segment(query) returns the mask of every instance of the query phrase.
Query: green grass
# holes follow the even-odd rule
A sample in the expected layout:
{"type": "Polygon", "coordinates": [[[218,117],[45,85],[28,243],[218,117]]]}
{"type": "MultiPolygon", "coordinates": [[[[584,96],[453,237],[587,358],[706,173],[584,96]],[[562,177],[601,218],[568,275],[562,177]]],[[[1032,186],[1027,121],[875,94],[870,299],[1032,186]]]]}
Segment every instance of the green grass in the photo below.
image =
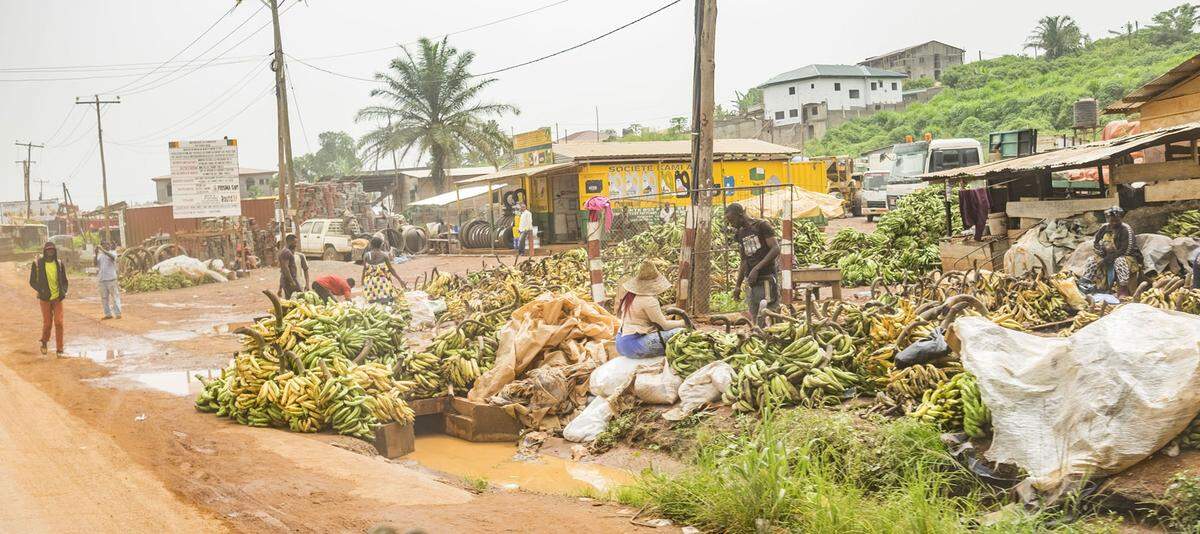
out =
{"type": "MultiPolygon", "coordinates": [[[[691,468],[676,476],[645,472],[635,486],[622,489],[613,496],[623,504],[646,506],[658,514],[707,531],[739,532],[782,531],[814,533],[936,533],[981,530],[992,532],[1038,532],[1055,530],[1046,523],[1056,515],[1017,513],[1001,516],[982,528],[980,520],[995,507],[999,496],[957,465],[940,442],[937,429],[908,419],[864,421],[848,414],[803,410],[790,410],[766,415],[760,422],[744,421],[744,431],[701,431],[700,443],[691,468]]],[[[1093,522],[1055,528],[1095,532],[1093,522]]]]}
{"type": "Polygon", "coordinates": [[[483,477],[465,476],[463,479],[469,490],[478,493],[486,492],[490,487],[490,483],[487,478],[483,477]]]}

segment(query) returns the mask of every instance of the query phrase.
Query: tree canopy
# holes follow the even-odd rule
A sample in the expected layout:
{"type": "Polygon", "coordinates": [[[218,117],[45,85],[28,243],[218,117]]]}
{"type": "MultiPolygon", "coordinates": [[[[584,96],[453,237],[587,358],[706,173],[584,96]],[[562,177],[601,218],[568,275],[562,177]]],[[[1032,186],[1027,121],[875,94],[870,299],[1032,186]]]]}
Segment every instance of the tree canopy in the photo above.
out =
{"type": "Polygon", "coordinates": [[[472,158],[483,159],[499,167],[498,155],[504,154],[510,140],[493,119],[508,113],[519,113],[518,109],[510,104],[481,102],[479,98],[483,90],[497,80],[493,78],[477,78],[469,73],[475,54],[469,51],[461,52],[449,45],[448,40],[434,41],[422,37],[414,51],[404,47],[404,56],[391,61],[389,70],[375,75],[381,86],[371,91],[370,96],[382,98],[382,103],[362,108],[356,115],[356,121],[368,121],[378,125],[360,139],[359,146],[365,160],[375,160],[397,151],[401,159],[411,153],[428,158],[433,182],[438,192],[447,190],[445,169],[472,158]]]}
{"type": "Polygon", "coordinates": [[[319,135],[320,148],[315,152],[303,155],[294,159],[294,171],[298,180],[312,182],[328,177],[349,174],[360,170],[362,163],[357,154],[356,143],[352,136],[344,132],[327,131],[319,135]]]}

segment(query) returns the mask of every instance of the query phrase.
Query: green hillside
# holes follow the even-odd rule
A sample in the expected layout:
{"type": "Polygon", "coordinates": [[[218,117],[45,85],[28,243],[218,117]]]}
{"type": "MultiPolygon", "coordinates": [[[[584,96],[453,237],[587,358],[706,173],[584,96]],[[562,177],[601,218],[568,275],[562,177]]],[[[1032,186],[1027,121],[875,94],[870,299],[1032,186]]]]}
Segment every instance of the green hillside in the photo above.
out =
{"type": "MultiPolygon", "coordinates": [[[[944,90],[927,103],[914,105],[902,112],[883,112],[844,124],[830,131],[824,138],[810,143],[807,152],[811,155],[857,154],[863,151],[904,141],[905,134],[919,137],[927,131],[936,138],[971,137],[986,140],[988,132],[1035,127],[1044,135],[1069,132],[1072,122],[1072,103],[1081,98],[1094,97],[1104,106],[1200,51],[1200,35],[1191,34],[1168,45],[1154,44],[1158,40],[1151,32],[1143,31],[1131,35],[1102,39],[1087,44],[1077,53],[1053,59],[1011,56],[971,63],[948,70],[943,76],[944,90]]],[[[1105,122],[1122,117],[1102,116],[1105,122]]]]}

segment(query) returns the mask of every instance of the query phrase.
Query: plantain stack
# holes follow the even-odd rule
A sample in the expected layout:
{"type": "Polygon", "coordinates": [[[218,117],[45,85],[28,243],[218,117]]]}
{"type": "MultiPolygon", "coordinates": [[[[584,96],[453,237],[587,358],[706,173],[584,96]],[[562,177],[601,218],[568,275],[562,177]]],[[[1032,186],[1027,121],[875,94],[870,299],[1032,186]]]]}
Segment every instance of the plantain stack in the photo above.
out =
{"type": "Polygon", "coordinates": [[[1172,215],[1164,226],[1161,231],[1162,234],[1173,238],[1178,237],[1200,237],[1200,210],[1189,210],[1172,215]]]}
{"type": "Polygon", "coordinates": [[[965,372],[955,377],[961,377],[960,382],[960,394],[962,401],[962,410],[963,414],[962,425],[964,432],[973,438],[981,438],[985,436],[991,421],[991,412],[983,403],[977,379],[974,375],[965,372]]]}
{"type": "Polygon", "coordinates": [[[691,330],[678,333],[667,342],[665,353],[667,362],[675,373],[681,377],[687,377],[703,366],[728,356],[736,348],[738,340],[734,335],[710,331],[691,330]]]}
{"type": "Polygon", "coordinates": [[[967,375],[966,373],[959,373],[931,390],[924,391],[921,404],[909,416],[925,422],[935,424],[945,429],[955,429],[963,422],[963,404],[961,387],[967,375]]]}

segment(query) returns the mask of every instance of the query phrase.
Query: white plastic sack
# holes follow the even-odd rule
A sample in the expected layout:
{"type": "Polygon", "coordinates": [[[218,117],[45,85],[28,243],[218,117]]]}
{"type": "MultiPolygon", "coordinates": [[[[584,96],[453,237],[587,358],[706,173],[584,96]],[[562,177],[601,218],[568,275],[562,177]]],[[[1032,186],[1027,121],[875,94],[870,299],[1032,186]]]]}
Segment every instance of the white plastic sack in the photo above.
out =
{"type": "Polygon", "coordinates": [[[679,405],[672,408],[663,414],[663,418],[670,421],[678,421],[690,415],[705,404],[718,401],[729,386],[733,379],[734,370],[727,362],[717,361],[700,368],[685,379],[678,389],[678,395],[681,401],[679,405]]]}
{"type": "Polygon", "coordinates": [[[963,317],[953,323],[960,341],[963,366],[977,376],[984,403],[991,409],[994,437],[986,456],[993,461],[1015,464],[1028,472],[1034,488],[1053,493],[1084,476],[1117,474],[1160,449],[1183,430],[1200,409],[1200,323],[1200,317],[1138,304],[1126,304],[1067,338],[1048,338],[1008,330],[980,317],[963,317]]]}
{"type": "Polygon", "coordinates": [[[444,300],[440,299],[432,299],[425,291],[405,291],[405,298],[412,316],[411,322],[413,327],[432,326],[436,323],[436,315],[446,310],[446,306],[444,300]]]}
{"type": "Polygon", "coordinates": [[[664,359],[657,367],[648,369],[644,367],[639,368],[634,381],[634,396],[644,403],[651,404],[672,405],[679,399],[677,391],[683,381],[682,377],[677,376],[664,359]]]}
{"type": "Polygon", "coordinates": [[[623,391],[633,379],[637,369],[641,366],[649,366],[660,364],[664,361],[665,357],[658,357],[637,359],[619,356],[601,365],[593,371],[589,379],[589,390],[591,394],[600,397],[609,397],[623,391]]]}
{"type": "Polygon", "coordinates": [[[603,397],[595,397],[582,412],[571,421],[563,430],[564,439],[574,442],[589,442],[595,439],[597,435],[605,429],[608,421],[615,415],[608,400],[603,397]]]}
{"type": "Polygon", "coordinates": [[[163,261],[153,266],[151,269],[163,275],[169,275],[177,273],[182,273],[192,278],[198,279],[208,275],[218,282],[227,282],[228,280],[224,275],[209,268],[203,261],[187,256],[181,255],[163,261]]]}

